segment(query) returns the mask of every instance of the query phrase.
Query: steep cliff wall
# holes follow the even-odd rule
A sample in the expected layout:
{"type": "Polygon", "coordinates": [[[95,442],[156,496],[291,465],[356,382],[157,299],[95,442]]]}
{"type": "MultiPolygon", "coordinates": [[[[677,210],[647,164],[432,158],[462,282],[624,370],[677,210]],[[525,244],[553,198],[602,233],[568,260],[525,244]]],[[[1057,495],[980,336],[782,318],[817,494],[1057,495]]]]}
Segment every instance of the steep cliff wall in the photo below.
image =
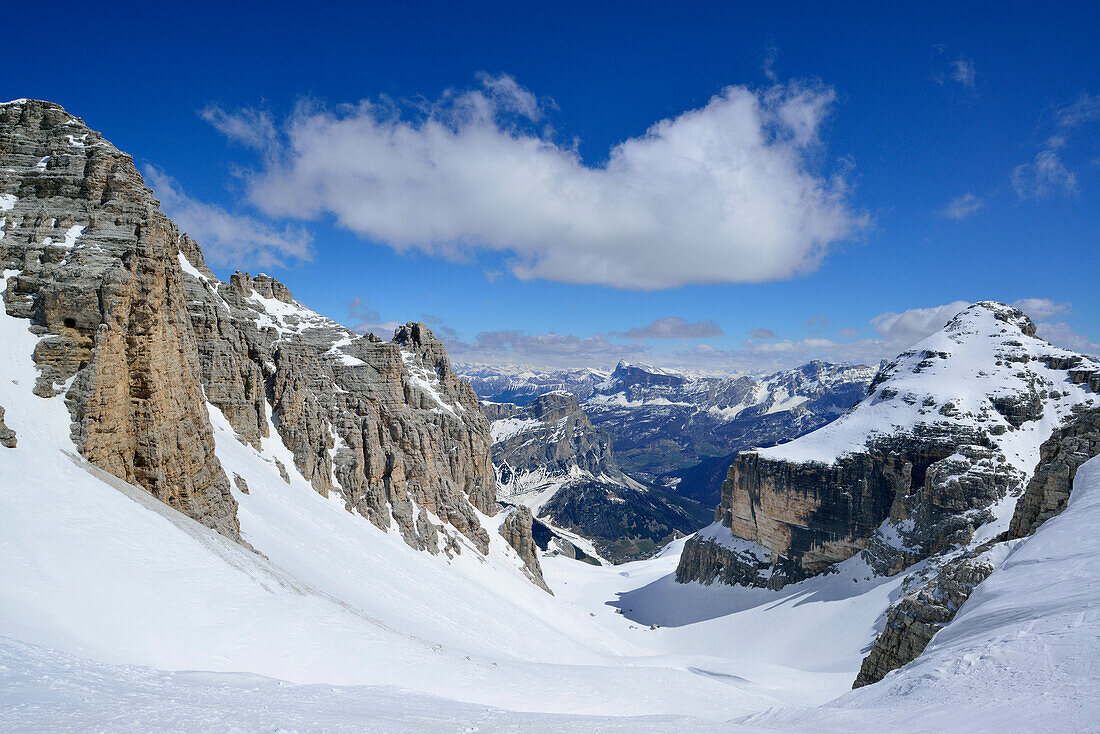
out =
{"type": "Polygon", "coordinates": [[[4,301],[7,314],[28,319],[41,338],[33,356],[41,369],[35,392],[45,397],[63,392],[73,417],[72,437],[81,454],[92,463],[129,482],[140,485],[165,502],[230,537],[240,538],[235,506],[226,477],[216,456],[200,384],[196,342],[187,317],[184,282],[177,258],[178,231],[161,212],[130,158],[56,105],[32,100],[0,105],[0,258],[4,270],[19,272],[9,279],[4,301]]]}
{"type": "Polygon", "coordinates": [[[194,244],[183,238],[180,253],[187,275],[188,310],[199,342],[202,377],[209,401],[224,413],[242,440],[258,446],[272,425],[293,455],[295,466],[324,496],[336,491],[349,507],[385,530],[394,521],[409,545],[434,552],[452,546],[438,531],[446,523],[470,539],[484,553],[489,538],[474,509],[491,516],[497,511],[488,426],[470,386],[454,376],[441,343],[424,324],[410,323],[399,328],[393,340],[386,343],[371,334],[361,336],[297,303],[287,287],[266,275],[234,274],[228,283],[221,283],[207,270],[194,244]]]}

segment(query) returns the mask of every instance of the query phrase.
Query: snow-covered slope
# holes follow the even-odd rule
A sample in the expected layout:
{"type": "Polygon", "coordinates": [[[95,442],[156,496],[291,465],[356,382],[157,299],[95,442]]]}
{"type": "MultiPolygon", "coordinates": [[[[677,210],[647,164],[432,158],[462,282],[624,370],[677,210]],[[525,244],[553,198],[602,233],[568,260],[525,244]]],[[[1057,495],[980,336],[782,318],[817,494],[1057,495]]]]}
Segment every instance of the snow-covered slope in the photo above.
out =
{"type": "MultiPolygon", "coordinates": [[[[8,424],[18,435],[17,449],[0,448],[0,553],[0,629],[8,637],[113,664],[145,665],[163,669],[254,673],[302,683],[391,685],[483,704],[548,711],[636,711],[639,692],[653,702],[650,711],[728,711],[727,688],[655,660],[653,668],[631,656],[646,654],[622,618],[607,613],[608,627],[572,604],[549,597],[522,576],[511,548],[493,531],[487,556],[465,551],[450,558],[414,552],[396,533],[387,533],[318,493],[289,464],[291,482],[284,481],[273,461],[288,452],[274,433],[262,450],[241,443],[216,409],[211,409],[219,460],[247,482],[248,494],[236,490],[243,536],[263,557],[201,526],[137,489],[91,467],[76,456],[69,438],[69,416],[62,400],[31,395],[36,369],[30,356],[37,341],[24,321],[0,314],[4,345],[0,397],[8,424]]],[[[748,690],[740,700],[756,706],[773,698],[748,690]]],[[[497,518],[480,518],[491,529],[497,518]]]]}
{"type": "MultiPolygon", "coordinates": [[[[109,730],[123,732],[233,728],[244,731],[371,732],[529,731],[534,732],[929,732],[1091,732],[1100,718],[1100,676],[1095,665],[1100,628],[1100,572],[1095,562],[1100,546],[1094,528],[1100,524],[1100,458],[1080,468],[1068,509],[1039,528],[1033,537],[1007,545],[998,568],[918,660],[879,683],[820,704],[765,706],[755,713],[719,720],[696,713],[658,714],[639,695],[637,711],[610,716],[581,708],[563,714],[484,706],[393,687],[289,684],[253,675],[198,672],[161,672],[154,669],[97,662],[6,636],[0,638],[0,729],[33,732],[109,730]]],[[[695,646],[712,645],[712,657],[740,650],[744,659],[777,648],[801,655],[828,669],[827,653],[840,639],[833,633],[858,627],[860,597],[845,596],[841,587],[776,591],[699,588],[678,603],[661,593],[661,573],[668,573],[670,555],[620,568],[619,573],[548,558],[548,574],[561,582],[561,569],[580,569],[585,575],[568,577],[577,588],[574,602],[600,611],[612,577],[623,579],[622,588],[634,587],[665,615],[694,608],[699,616],[711,615],[715,635],[699,634],[695,646]],[[722,619],[745,620],[748,624],[722,626],[722,619]]],[[[720,668],[695,667],[700,682],[725,681],[718,695],[735,695],[749,666],[736,662],[720,668]]],[[[698,625],[638,632],[669,646],[682,646],[698,625]]],[[[819,672],[773,680],[773,691],[829,676],[819,672]]],[[[877,605],[890,587],[871,586],[868,594],[877,605]]],[[[561,682],[547,677],[535,690],[540,692],[561,682]]]]}

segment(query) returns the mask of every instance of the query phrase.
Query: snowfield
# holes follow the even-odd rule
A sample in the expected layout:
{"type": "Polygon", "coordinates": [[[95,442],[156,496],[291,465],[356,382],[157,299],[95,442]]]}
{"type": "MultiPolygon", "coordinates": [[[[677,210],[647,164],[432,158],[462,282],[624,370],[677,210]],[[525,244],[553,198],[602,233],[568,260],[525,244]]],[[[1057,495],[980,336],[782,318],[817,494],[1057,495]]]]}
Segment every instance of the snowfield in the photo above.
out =
{"type": "Polygon", "coordinates": [[[1081,468],[1069,508],[1028,539],[1003,548],[1004,560],[918,661],[871,687],[848,691],[901,578],[876,578],[854,558],[833,574],[774,591],[673,583],[681,540],[650,560],[602,568],[551,555],[541,558],[552,597],[528,582],[498,531],[499,518],[480,517],[493,541],[487,559],[469,550],[451,558],[421,553],[313,490],[296,471],[275,431],[260,450],[240,443],[216,408],[210,412],[219,457],[228,475],[245,478],[250,493],[235,491],[243,537],[263,555],[253,553],[79,459],[69,437],[70,416],[61,398],[35,398],[34,336],[25,322],[0,312],[0,402],[19,447],[0,453],[0,731],[434,731],[659,732],[742,731],[1093,731],[1100,720],[1100,569],[1100,460],[1081,468]],[[280,478],[276,458],[290,470],[290,483],[280,478]]]}

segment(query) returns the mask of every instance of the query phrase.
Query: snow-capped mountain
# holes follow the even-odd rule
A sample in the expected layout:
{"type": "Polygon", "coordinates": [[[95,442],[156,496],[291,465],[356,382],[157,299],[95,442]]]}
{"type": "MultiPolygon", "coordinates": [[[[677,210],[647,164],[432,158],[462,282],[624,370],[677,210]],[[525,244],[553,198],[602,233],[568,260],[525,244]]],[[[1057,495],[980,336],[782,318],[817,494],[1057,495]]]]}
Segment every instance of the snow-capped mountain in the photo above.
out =
{"type": "Polygon", "coordinates": [[[647,555],[671,540],[691,532],[708,523],[712,515],[710,509],[665,489],[640,483],[621,470],[614,457],[609,435],[593,426],[574,395],[560,390],[540,395],[525,406],[503,403],[483,403],[483,407],[492,422],[493,457],[499,480],[498,498],[529,507],[559,537],[545,540],[561,550],[576,555],[570,545],[580,544],[588,553],[617,562],[647,555]]]}
{"type": "MultiPolygon", "coordinates": [[[[943,613],[949,618],[971,589],[993,570],[991,543],[1006,538],[1018,503],[1030,479],[1052,473],[1042,460],[1066,466],[1063,477],[1100,449],[1095,417],[1100,407],[1100,361],[1052,345],[1035,336],[1035,326],[1019,309],[983,301],[958,314],[945,328],[906,351],[882,369],[862,402],[840,419],[787,444],[741,453],[728,472],[716,523],[687,544],[676,577],[681,581],[713,581],[776,588],[830,569],[856,554],[872,573],[891,576],[928,558],[933,559],[908,582],[930,599],[954,598],[950,611],[930,612],[929,602],[911,602],[899,614],[910,619],[943,613]],[[1078,459],[1067,465],[1061,457],[1068,451],[1078,459]]],[[[898,619],[887,630],[862,680],[869,683],[906,660],[903,651],[924,647],[895,635],[905,625],[898,619]]],[[[1036,517],[1047,500],[1030,500],[1036,517]]],[[[924,641],[938,628],[924,624],[924,641]]]]}
{"type": "Polygon", "coordinates": [[[608,378],[610,371],[591,368],[577,368],[549,369],[519,366],[500,366],[456,364],[454,369],[470,384],[481,399],[494,402],[511,403],[522,406],[527,404],[538,396],[549,392],[562,391],[570,392],[582,401],[591,395],[595,386],[608,378]]]}

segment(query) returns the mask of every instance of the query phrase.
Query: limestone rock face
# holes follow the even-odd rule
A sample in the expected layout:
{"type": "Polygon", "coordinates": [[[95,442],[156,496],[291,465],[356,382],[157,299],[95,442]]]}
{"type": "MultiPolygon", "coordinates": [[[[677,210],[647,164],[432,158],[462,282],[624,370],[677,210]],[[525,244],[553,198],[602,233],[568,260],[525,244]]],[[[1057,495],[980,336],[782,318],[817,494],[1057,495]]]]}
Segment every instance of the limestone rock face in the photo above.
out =
{"type": "MultiPolygon", "coordinates": [[[[485,553],[490,539],[479,518],[497,512],[488,423],[471,388],[454,375],[441,344],[424,324],[408,323],[388,343],[371,334],[360,336],[295,302],[288,287],[269,276],[238,273],[221,283],[206,266],[200,247],[168,220],[127,156],[57,105],[33,100],[0,105],[0,262],[9,275],[4,300],[7,314],[28,320],[28,327],[42,337],[33,355],[40,371],[34,393],[47,398],[63,393],[73,418],[72,437],[80,453],[96,466],[144,488],[177,509],[239,541],[236,500],[216,455],[207,403],[224,415],[242,441],[258,448],[278,437],[292,455],[294,467],[322,494],[337,492],[347,507],[387,530],[395,526],[413,548],[458,553],[458,534],[485,553]]],[[[284,479],[291,481],[288,466],[274,458],[284,479]]]]}
{"type": "Polygon", "coordinates": [[[1037,527],[1050,518],[1060,513],[1066,506],[1077,470],[1084,462],[1100,453],[1100,409],[1085,409],[1078,411],[1070,423],[1057,431],[1040,448],[1040,462],[1023,495],[1017,504],[1009,530],[1009,538],[1021,538],[1033,533],[1037,527]]]}
{"type": "Polygon", "coordinates": [[[529,508],[522,506],[510,506],[504,511],[507,513],[500,527],[500,534],[512,548],[517,551],[524,563],[528,575],[535,584],[552,594],[543,577],[541,566],[538,556],[538,548],[533,536],[533,517],[529,508]]]}
{"type": "Polygon", "coordinates": [[[210,403],[221,410],[242,441],[258,445],[275,430],[293,455],[295,466],[320,494],[338,493],[348,507],[385,530],[394,521],[405,540],[415,548],[433,552],[458,550],[452,539],[439,535],[444,524],[458,531],[483,552],[488,551],[488,536],[474,509],[488,516],[497,511],[488,424],[470,387],[452,372],[442,344],[423,323],[401,325],[390,343],[369,334],[361,336],[295,302],[288,288],[269,276],[237,272],[224,284],[207,270],[194,244],[184,237],[179,251],[185,262],[188,310],[198,342],[203,385],[210,403]]]}
{"type": "Polygon", "coordinates": [[[846,415],[818,431],[777,447],[740,453],[730,469],[716,516],[732,536],[755,544],[753,553],[718,553],[702,538],[690,540],[682,554],[680,580],[735,579],[773,588],[817,574],[858,552],[879,574],[894,574],[923,558],[971,543],[978,528],[995,519],[994,504],[1021,495],[1042,442],[1077,410],[1096,401],[1086,371],[1098,367],[1095,361],[1036,339],[1034,326],[1020,310],[986,301],[961,312],[942,330],[884,366],[871,385],[870,394],[846,415]],[[716,575],[713,566],[718,555],[725,559],[722,572],[716,575]],[[759,566],[764,555],[773,568],[766,573],[759,566]]]}
{"type": "Polygon", "coordinates": [[[187,314],[183,277],[177,257],[179,234],[144,184],[130,158],[55,104],[27,100],[0,105],[0,253],[4,269],[19,272],[8,280],[4,306],[9,315],[28,319],[30,328],[42,336],[33,356],[41,371],[34,392],[46,398],[63,392],[73,418],[72,437],[81,454],[94,465],[145,489],[175,508],[230,537],[239,539],[239,527],[228,481],[214,452],[211,430],[200,387],[197,347],[187,314]]]}

